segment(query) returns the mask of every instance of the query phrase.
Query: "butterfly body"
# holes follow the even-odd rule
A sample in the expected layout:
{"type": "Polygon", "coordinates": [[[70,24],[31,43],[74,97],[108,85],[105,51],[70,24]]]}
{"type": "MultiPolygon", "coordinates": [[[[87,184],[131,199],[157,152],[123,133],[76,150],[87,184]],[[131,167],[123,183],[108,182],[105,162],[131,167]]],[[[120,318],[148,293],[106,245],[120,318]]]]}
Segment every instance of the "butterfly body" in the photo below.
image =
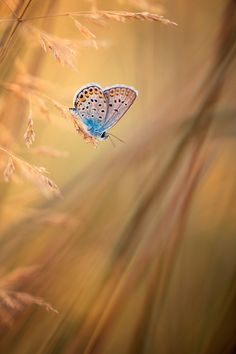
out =
{"type": "Polygon", "coordinates": [[[116,85],[102,89],[98,84],[91,83],[83,87],[76,92],[73,101],[74,107],[69,109],[72,115],[80,120],[83,124],[88,134],[99,140],[103,140],[107,139],[109,135],[106,131],[117,123],[133,103],[138,94],[136,90],[131,87],[123,85],[116,85]]]}
{"type": "Polygon", "coordinates": [[[103,126],[99,120],[89,117],[84,119],[83,118],[83,123],[86,125],[87,129],[87,130],[90,134],[96,138],[102,138],[102,140],[105,136],[108,137],[108,136],[103,134],[105,133],[103,126]]]}

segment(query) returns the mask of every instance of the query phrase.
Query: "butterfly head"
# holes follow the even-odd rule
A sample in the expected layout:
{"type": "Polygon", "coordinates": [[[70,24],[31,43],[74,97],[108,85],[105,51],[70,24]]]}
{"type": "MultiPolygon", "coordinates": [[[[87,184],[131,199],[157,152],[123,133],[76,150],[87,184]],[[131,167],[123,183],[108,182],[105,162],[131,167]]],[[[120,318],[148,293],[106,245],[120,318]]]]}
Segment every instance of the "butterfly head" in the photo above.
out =
{"type": "Polygon", "coordinates": [[[109,137],[109,133],[108,135],[105,131],[97,138],[102,141],[107,139],[109,137]]]}

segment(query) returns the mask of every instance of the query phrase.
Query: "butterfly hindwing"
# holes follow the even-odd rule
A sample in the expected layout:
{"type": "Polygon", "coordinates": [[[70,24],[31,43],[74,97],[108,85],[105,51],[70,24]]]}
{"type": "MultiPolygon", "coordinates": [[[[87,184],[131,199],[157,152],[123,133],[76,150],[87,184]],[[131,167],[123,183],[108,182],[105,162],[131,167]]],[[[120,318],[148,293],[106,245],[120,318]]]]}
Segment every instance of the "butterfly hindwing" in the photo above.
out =
{"type": "Polygon", "coordinates": [[[130,87],[123,85],[118,85],[114,86],[108,87],[103,90],[104,95],[107,101],[107,111],[104,123],[104,128],[105,130],[109,129],[117,123],[133,103],[137,96],[137,91],[130,87]]]}
{"type": "Polygon", "coordinates": [[[81,117],[82,121],[86,120],[88,118],[100,121],[101,123],[105,121],[107,110],[107,102],[103,92],[101,88],[98,84],[88,84],[82,88],[75,94],[73,102],[75,108],[78,112],[80,117],[81,117]]]}

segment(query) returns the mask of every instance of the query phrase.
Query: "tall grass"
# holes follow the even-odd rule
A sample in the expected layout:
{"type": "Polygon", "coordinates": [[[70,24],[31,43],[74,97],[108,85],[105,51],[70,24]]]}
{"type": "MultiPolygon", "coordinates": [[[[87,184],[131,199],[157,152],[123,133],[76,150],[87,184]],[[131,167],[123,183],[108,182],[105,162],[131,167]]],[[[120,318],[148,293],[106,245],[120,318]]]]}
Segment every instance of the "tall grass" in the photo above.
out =
{"type": "MultiPolygon", "coordinates": [[[[29,190],[29,195],[17,197],[18,189],[26,191],[26,186],[19,183],[17,171],[30,180],[45,194],[58,194],[58,187],[45,175],[45,170],[25,159],[33,159],[41,151],[46,161],[46,155],[61,160],[63,152],[47,145],[34,146],[40,133],[37,130],[35,117],[39,113],[49,125],[56,121],[50,136],[53,143],[59,120],[53,116],[61,114],[70,123],[66,105],[51,94],[51,83],[39,77],[37,68],[27,73],[27,65],[19,63],[13,69],[7,69],[1,80],[2,91],[6,93],[1,101],[4,118],[8,115],[6,101],[15,96],[12,124],[4,124],[5,144],[1,143],[3,155],[7,157],[2,164],[3,178],[19,185],[8,194],[1,194],[2,203],[6,203],[11,209],[22,204],[23,216],[8,216],[7,225],[1,229],[1,252],[0,253],[2,268],[5,268],[5,280],[0,284],[1,318],[6,319],[2,321],[0,346],[3,353],[235,353],[235,170],[234,163],[234,118],[235,104],[232,78],[235,72],[236,2],[231,0],[225,5],[222,2],[215,42],[211,44],[211,56],[206,66],[199,67],[196,76],[191,66],[191,76],[181,88],[173,84],[173,94],[166,90],[159,96],[153,87],[153,107],[146,107],[141,94],[140,97],[146,115],[141,114],[141,108],[136,117],[137,126],[132,126],[128,142],[109,153],[97,158],[61,188],[63,198],[54,198],[44,201],[29,190]],[[24,110],[22,112],[28,120],[25,134],[28,156],[19,141],[19,136],[13,129],[19,107],[24,102],[24,110]],[[47,313],[33,306],[36,304],[54,310],[56,307],[58,314],[47,313]],[[25,266],[12,276],[10,271],[25,266]],[[158,108],[155,101],[158,96],[158,108]]],[[[38,14],[38,6],[33,7],[33,1],[28,6],[25,31],[21,41],[29,41],[30,35],[36,39],[41,46],[59,61],[73,67],[75,40],[61,39],[60,36],[35,26],[34,21],[70,19],[95,48],[98,39],[91,20],[103,25],[108,19],[117,21],[118,24],[126,19],[166,20],[154,14],[140,13],[131,9],[116,11],[98,10],[100,7],[95,1],[90,2],[91,10],[57,12],[55,8],[43,14],[38,14]],[[89,17],[89,25],[80,22],[80,17],[89,17]]],[[[3,37],[3,56],[12,60],[11,68],[13,68],[14,55],[10,55],[18,29],[12,32],[19,20],[13,18],[3,37]]],[[[152,2],[122,2],[116,6],[147,6],[147,11],[158,5],[152,2]]],[[[94,144],[97,142],[86,135],[79,123],[73,120],[80,137],[94,144]]],[[[17,14],[24,12],[25,7],[14,10],[17,14]]],[[[160,43],[153,42],[154,54],[160,43]]],[[[169,8],[177,12],[177,6],[169,4],[169,8]]],[[[138,69],[147,70],[148,62],[138,69]]],[[[180,30],[179,36],[184,36],[179,26],[174,31],[180,30]]],[[[189,3],[181,3],[191,10],[189,3]]],[[[2,191],[6,190],[6,184],[2,184],[2,191]]],[[[71,164],[76,163],[69,155],[71,164]]],[[[174,44],[166,44],[167,49],[174,44]]],[[[89,143],[86,148],[94,148],[89,143]]],[[[73,135],[73,127],[69,126],[73,135]]]]}

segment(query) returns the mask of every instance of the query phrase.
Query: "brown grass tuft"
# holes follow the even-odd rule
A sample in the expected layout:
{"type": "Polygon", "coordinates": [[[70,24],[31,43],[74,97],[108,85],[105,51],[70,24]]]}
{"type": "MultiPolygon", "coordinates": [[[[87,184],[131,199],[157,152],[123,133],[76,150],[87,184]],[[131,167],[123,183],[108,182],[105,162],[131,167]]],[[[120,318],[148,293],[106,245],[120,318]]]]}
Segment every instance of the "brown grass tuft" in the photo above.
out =
{"type": "MultiPolygon", "coordinates": [[[[13,154],[4,148],[0,147],[0,151],[8,155],[11,160],[10,164],[13,164],[14,161],[14,167],[15,169],[20,171],[21,174],[25,179],[30,181],[34,185],[47,197],[58,196],[61,194],[59,189],[57,185],[50,179],[44,174],[48,173],[44,167],[39,167],[33,166],[24,160],[17,157],[13,154]]],[[[13,168],[8,164],[4,172],[4,177],[5,181],[9,180],[11,175],[9,173],[13,168]]]]}
{"type": "Polygon", "coordinates": [[[29,111],[28,122],[27,129],[24,135],[24,137],[25,143],[28,148],[32,145],[35,140],[35,132],[33,128],[33,127],[32,110],[30,106],[29,111]]]}
{"type": "Polygon", "coordinates": [[[96,35],[92,32],[85,26],[83,25],[76,19],[71,15],[70,16],[70,17],[73,21],[75,25],[79,30],[83,37],[91,42],[95,49],[98,49],[98,45],[96,41],[96,35]]]}
{"type": "MultiPolygon", "coordinates": [[[[80,12],[71,12],[66,15],[71,16],[82,16],[87,19],[89,20],[96,21],[101,21],[108,20],[112,20],[124,23],[128,20],[129,20],[152,21],[159,22],[166,25],[177,25],[176,23],[168,19],[167,19],[162,15],[155,13],[151,13],[147,11],[140,12],[118,11],[103,11],[99,10],[99,11],[88,13],[81,14],[80,12]]],[[[100,22],[103,23],[105,22],[100,22]]]]}
{"type": "Polygon", "coordinates": [[[21,286],[25,286],[31,282],[32,278],[36,276],[40,270],[39,266],[33,265],[35,266],[31,266],[19,268],[4,276],[0,276],[0,285],[5,289],[11,290],[16,289],[16,288],[21,286]]]}
{"type": "Polygon", "coordinates": [[[9,156],[8,162],[3,172],[4,180],[5,182],[9,182],[10,181],[15,170],[15,165],[14,167],[13,159],[10,157],[9,156]]]}
{"type": "Polygon", "coordinates": [[[105,18],[118,21],[121,22],[126,22],[126,20],[130,20],[153,21],[157,21],[162,23],[166,25],[177,25],[176,23],[165,18],[164,16],[147,12],[148,11],[140,12],[136,12],[136,13],[124,11],[116,11],[118,12],[112,11],[102,11],[98,12],[98,14],[105,18]]]}
{"type": "Polygon", "coordinates": [[[96,35],[90,31],[87,27],[83,25],[71,15],[70,16],[70,17],[73,21],[75,25],[79,30],[82,35],[87,39],[96,39],[96,35]]]}
{"type": "Polygon", "coordinates": [[[52,311],[58,314],[58,311],[51,306],[51,305],[41,298],[20,290],[18,289],[25,286],[25,285],[33,280],[38,271],[38,267],[25,267],[12,272],[0,278],[0,324],[2,325],[9,326],[13,324],[16,316],[17,315],[28,307],[32,305],[37,305],[43,307],[48,311],[52,311]]]}
{"type": "Polygon", "coordinates": [[[28,35],[32,36],[35,41],[39,42],[44,51],[51,53],[54,58],[63,66],[67,66],[77,71],[75,64],[75,59],[77,52],[77,46],[74,41],[67,39],[62,39],[58,37],[52,35],[40,30],[33,26],[28,24],[24,26],[28,35]]]}

